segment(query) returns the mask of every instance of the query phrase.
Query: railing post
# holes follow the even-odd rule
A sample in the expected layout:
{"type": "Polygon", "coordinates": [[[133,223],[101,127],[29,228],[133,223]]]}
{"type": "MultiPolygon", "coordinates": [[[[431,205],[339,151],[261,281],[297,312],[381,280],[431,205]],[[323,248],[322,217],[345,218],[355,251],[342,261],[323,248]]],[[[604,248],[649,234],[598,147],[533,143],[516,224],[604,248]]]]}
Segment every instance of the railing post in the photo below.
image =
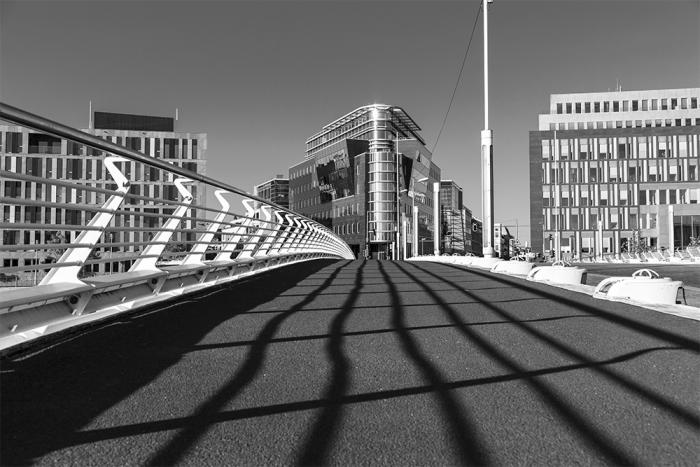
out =
{"type": "Polygon", "coordinates": [[[246,223],[249,219],[244,218],[234,219],[233,223],[239,225],[222,231],[222,238],[221,249],[213,261],[227,261],[231,260],[231,256],[236,246],[242,237],[247,227],[246,223]],[[228,240],[224,241],[224,235],[229,236],[228,240]]]}
{"type": "Polygon", "coordinates": [[[290,252],[295,253],[299,250],[299,246],[302,240],[303,234],[302,225],[301,225],[297,216],[292,216],[292,220],[294,225],[294,236],[289,248],[290,252]]]}
{"type": "Polygon", "coordinates": [[[83,283],[78,278],[78,274],[94,247],[97,243],[122,203],[129,189],[130,183],[122,173],[114,164],[118,162],[127,162],[128,160],[121,157],[110,156],[105,158],[104,164],[108,172],[117,184],[117,194],[111,195],[109,199],[101,207],[109,211],[98,212],[88,224],[89,230],[83,230],[77,238],[71,243],[78,244],[89,244],[89,246],[81,246],[68,248],[58,260],[56,264],[76,262],[80,265],[51,269],[42,280],[40,285],[63,283],[83,283]]]}
{"type": "Polygon", "coordinates": [[[201,235],[197,242],[182,262],[183,265],[198,264],[203,263],[204,257],[207,249],[211,243],[219,227],[229,213],[230,204],[223,197],[224,194],[229,194],[229,192],[224,190],[216,190],[214,194],[221,206],[221,212],[217,214],[214,220],[207,229],[207,232],[201,235]]]}
{"type": "Polygon", "coordinates": [[[280,254],[286,254],[290,253],[296,234],[294,231],[294,226],[293,217],[289,213],[285,213],[284,217],[287,223],[287,227],[285,230],[285,237],[280,245],[279,250],[280,254]]]}
{"type": "Polygon", "coordinates": [[[163,225],[158,233],[153,238],[144,250],[142,254],[143,257],[136,260],[129,270],[129,272],[144,271],[155,271],[159,270],[156,266],[157,261],[160,257],[166,246],[188,209],[193,199],[191,194],[183,184],[192,182],[192,180],[185,178],[179,178],[173,181],[179,193],[183,199],[181,204],[172,215],[163,225]]]}
{"type": "MultiPolygon", "coordinates": [[[[257,251],[255,252],[254,257],[260,257],[269,255],[271,248],[277,237],[281,225],[277,222],[271,232],[270,230],[267,231],[265,240],[257,251]]],[[[264,212],[265,218],[266,228],[270,229],[273,224],[272,219],[271,210],[270,206],[265,205],[260,208],[264,212]]]]}
{"type": "MultiPolygon", "coordinates": [[[[249,226],[253,226],[257,228],[252,234],[248,236],[248,239],[243,249],[237,258],[249,258],[253,256],[253,254],[258,246],[264,232],[266,231],[262,229],[265,221],[259,220],[251,220],[249,226]]],[[[248,217],[252,219],[255,216],[256,212],[262,212],[265,214],[264,210],[259,210],[252,207],[253,200],[243,200],[243,203],[246,209],[248,217]]]]}
{"type": "Polygon", "coordinates": [[[284,218],[281,216],[280,211],[275,210],[274,213],[277,220],[278,228],[278,234],[273,245],[270,249],[270,255],[275,253],[280,254],[281,247],[282,247],[290,229],[287,227],[283,230],[281,229],[284,224],[284,218]]]}

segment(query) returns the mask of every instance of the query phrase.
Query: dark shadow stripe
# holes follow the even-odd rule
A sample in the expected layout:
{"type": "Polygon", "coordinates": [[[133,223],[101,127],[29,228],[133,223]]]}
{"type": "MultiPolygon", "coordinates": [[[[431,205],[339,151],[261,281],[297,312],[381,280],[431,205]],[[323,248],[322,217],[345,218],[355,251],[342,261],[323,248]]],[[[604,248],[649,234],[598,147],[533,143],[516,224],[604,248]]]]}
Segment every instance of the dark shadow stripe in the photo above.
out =
{"type": "MultiPolygon", "coordinates": [[[[203,351],[226,348],[233,348],[253,345],[257,341],[249,340],[226,343],[214,344],[201,344],[193,346],[187,353],[197,351],[203,351]]],[[[332,334],[321,334],[317,335],[295,336],[289,337],[272,339],[269,343],[284,343],[305,341],[322,340],[332,338],[332,334]]],[[[376,329],[372,330],[343,332],[340,336],[347,337],[371,335],[398,332],[393,328],[386,329],[376,329]]],[[[405,329],[410,332],[417,331],[439,329],[448,329],[457,327],[460,325],[450,324],[444,324],[442,325],[431,325],[407,327],[405,329]]],[[[522,320],[519,322],[544,322],[578,318],[593,318],[588,315],[572,315],[574,316],[542,318],[527,320],[522,320]]],[[[513,325],[513,321],[486,321],[482,322],[475,322],[463,323],[463,325],[473,327],[477,326],[498,325],[504,324],[513,325]]]]}
{"type": "Polygon", "coordinates": [[[297,461],[298,465],[319,465],[327,463],[333,442],[336,438],[342,415],[342,399],[346,394],[350,385],[350,376],[351,366],[348,358],[343,351],[344,329],[345,322],[354,309],[353,307],[359,296],[363,283],[363,271],[367,261],[363,261],[357,271],[355,283],[341,309],[332,320],[330,327],[330,339],[326,347],[332,366],[331,380],[322,399],[326,402],[321,413],[314,423],[313,427],[303,444],[297,461]]]}
{"type": "MultiPolygon", "coordinates": [[[[681,421],[697,429],[700,425],[700,417],[694,414],[668,398],[656,393],[650,389],[642,386],[636,382],[607,368],[599,368],[597,371],[607,378],[632,392],[661,409],[668,412],[681,421]]],[[[489,303],[489,308],[505,319],[510,321],[525,332],[547,344],[569,357],[582,362],[590,362],[590,358],[548,335],[532,327],[520,322],[509,313],[489,303]]],[[[463,290],[464,294],[471,298],[481,300],[476,295],[469,291],[463,290]]],[[[416,268],[436,278],[440,276],[417,266],[416,268]]],[[[577,303],[569,299],[566,305],[578,310],[582,308],[568,303],[577,303]]],[[[455,287],[460,287],[455,283],[445,281],[455,287]]],[[[689,350],[684,345],[678,346],[689,350]]]]}
{"type": "Polygon", "coordinates": [[[448,437],[452,440],[461,464],[476,465],[483,465],[489,463],[489,457],[484,446],[480,441],[476,429],[468,420],[465,411],[455,396],[450,392],[445,380],[439,371],[422,352],[419,346],[411,336],[406,327],[402,302],[397,289],[386,272],[383,264],[380,260],[378,266],[390,290],[393,313],[392,320],[402,347],[407,356],[413,361],[422,374],[423,378],[433,387],[444,416],[450,427],[448,437]]]}
{"type": "MultiPolygon", "coordinates": [[[[526,376],[525,381],[555,412],[561,419],[579,433],[586,444],[606,457],[610,463],[630,465],[634,463],[634,459],[612,440],[588,421],[578,411],[553,389],[537,378],[532,376],[526,376]]],[[[474,343],[495,361],[512,372],[518,374],[528,374],[525,369],[502,353],[498,348],[487,340],[465,326],[459,325],[458,329],[469,341],[474,343]]],[[[458,313],[448,305],[435,293],[428,287],[424,285],[424,290],[436,301],[455,324],[459,324],[458,313]]],[[[396,267],[405,274],[420,283],[419,278],[409,272],[403,267],[397,264],[396,267]]],[[[436,278],[441,278],[413,264],[412,267],[436,278]]],[[[496,307],[484,301],[484,305],[497,312],[500,312],[496,307]]]]}
{"type": "Polygon", "coordinates": [[[258,335],[245,360],[231,380],[214,395],[197,409],[195,414],[190,418],[190,423],[179,432],[164,446],[159,449],[148,461],[148,465],[172,465],[180,461],[187,452],[207,430],[212,421],[220,410],[254,380],[263,365],[267,348],[282,322],[316,298],[319,293],[330,285],[343,268],[347,267],[349,261],[338,264],[335,269],[318,288],[304,299],[289,309],[285,314],[279,315],[269,320],[258,335]]]}
{"type": "MultiPolygon", "coordinates": [[[[575,364],[529,371],[521,374],[511,374],[448,382],[444,387],[449,390],[455,390],[486,385],[507,383],[530,378],[581,370],[628,361],[648,353],[659,351],[684,350],[679,348],[657,347],[632,352],[592,364],[575,364]]],[[[129,425],[83,431],[71,434],[71,442],[68,446],[74,446],[127,437],[178,429],[188,426],[192,421],[192,417],[179,417],[166,420],[139,423],[129,425]]],[[[324,408],[329,402],[324,399],[319,399],[217,412],[210,420],[212,424],[230,422],[241,420],[324,408]]],[[[343,396],[338,402],[345,404],[372,403],[376,401],[429,394],[434,392],[438,389],[431,385],[419,386],[343,396]]]]}

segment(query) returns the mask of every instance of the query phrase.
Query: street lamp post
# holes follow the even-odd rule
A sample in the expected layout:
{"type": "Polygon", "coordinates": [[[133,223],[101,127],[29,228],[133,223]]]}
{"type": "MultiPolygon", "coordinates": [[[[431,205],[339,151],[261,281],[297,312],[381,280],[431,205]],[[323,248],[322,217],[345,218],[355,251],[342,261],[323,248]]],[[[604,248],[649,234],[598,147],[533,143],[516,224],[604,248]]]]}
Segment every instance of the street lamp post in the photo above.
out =
{"type": "Polygon", "coordinates": [[[493,242],[494,238],[493,215],[493,171],[492,167],[493,157],[493,132],[489,128],[488,81],[488,4],[494,0],[483,0],[484,38],[484,129],[481,133],[482,179],[482,213],[484,218],[483,227],[483,257],[494,257],[493,242]]]}
{"type": "Polygon", "coordinates": [[[439,192],[440,186],[439,181],[435,181],[433,185],[433,213],[434,245],[433,252],[434,256],[440,256],[440,216],[439,209],[440,205],[439,192]]]}

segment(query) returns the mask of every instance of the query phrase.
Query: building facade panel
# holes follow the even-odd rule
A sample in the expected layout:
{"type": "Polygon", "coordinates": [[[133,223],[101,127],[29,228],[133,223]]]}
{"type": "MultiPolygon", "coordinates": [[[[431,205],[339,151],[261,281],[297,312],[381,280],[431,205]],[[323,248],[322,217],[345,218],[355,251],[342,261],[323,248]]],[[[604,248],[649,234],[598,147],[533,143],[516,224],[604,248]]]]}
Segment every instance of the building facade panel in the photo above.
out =
{"type": "MultiPolygon", "coordinates": [[[[569,124],[567,98],[552,97],[554,111],[567,115],[565,123],[550,117],[540,119],[540,130],[530,133],[531,236],[534,249],[554,251],[564,255],[583,256],[610,253],[618,254],[634,248],[673,249],[687,247],[700,232],[696,227],[700,222],[700,192],[698,146],[700,131],[700,111],[696,104],[700,89],[608,93],[597,120],[590,116],[583,126],[569,124]],[[614,109],[627,109],[633,113],[645,107],[654,109],[654,120],[622,121],[620,127],[606,125],[609,118],[618,118],[614,109]],[[554,129],[541,129],[551,123],[554,129]]],[[[585,95],[574,95],[582,101],[582,110],[587,110],[585,95]]],[[[578,108],[575,101],[571,107],[575,113],[578,108]]]]}
{"type": "Polygon", "coordinates": [[[395,257],[400,244],[400,226],[405,218],[410,229],[413,205],[419,206],[419,231],[424,239],[429,238],[432,249],[433,194],[427,185],[439,180],[439,168],[431,162],[432,157],[419,133],[420,129],[402,108],[378,104],[359,108],[324,126],[322,130],[307,140],[307,153],[304,161],[290,168],[290,188],[291,208],[330,227],[351,245],[356,254],[379,258],[395,257]],[[409,197],[416,191],[420,197],[409,197]]]}

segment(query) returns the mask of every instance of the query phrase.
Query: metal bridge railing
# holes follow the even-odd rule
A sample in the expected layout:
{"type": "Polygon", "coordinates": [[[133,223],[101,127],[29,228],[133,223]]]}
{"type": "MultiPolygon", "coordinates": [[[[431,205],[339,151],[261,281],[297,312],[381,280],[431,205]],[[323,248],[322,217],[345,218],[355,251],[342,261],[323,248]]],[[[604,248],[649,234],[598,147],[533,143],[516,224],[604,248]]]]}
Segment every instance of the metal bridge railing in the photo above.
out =
{"type": "Polygon", "coordinates": [[[6,135],[0,156],[0,204],[2,237],[0,247],[0,348],[83,322],[188,293],[289,263],[320,258],[355,258],[347,244],[329,229],[312,220],[222,182],[95,136],[0,103],[0,119],[33,132],[52,135],[78,145],[67,155],[52,149],[43,154],[33,147],[32,153],[10,150],[6,135]]]}

